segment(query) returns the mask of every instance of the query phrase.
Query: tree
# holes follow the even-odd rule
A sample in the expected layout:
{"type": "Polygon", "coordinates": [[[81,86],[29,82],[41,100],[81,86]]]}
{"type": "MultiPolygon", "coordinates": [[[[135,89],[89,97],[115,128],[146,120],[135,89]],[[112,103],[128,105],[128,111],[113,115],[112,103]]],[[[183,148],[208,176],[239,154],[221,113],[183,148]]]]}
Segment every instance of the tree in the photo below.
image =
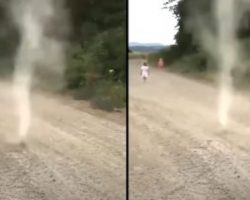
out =
{"type": "MultiPolygon", "coordinates": [[[[212,36],[216,36],[218,27],[218,23],[216,20],[215,12],[214,12],[216,0],[168,0],[164,5],[166,9],[168,9],[172,11],[178,21],[178,30],[175,36],[176,41],[176,45],[172,46],[168,49],[161,51],[162,56],[171,62],[174,62],[181,59],[186,57],[193,58],[192,63],[196,60],[201,60],[195,63],[201,63],[206,66],[201,68],[205,70],[208,69],[209,62],[213,63],[211,66],[214,66],[214,59],[205,51],[204,38],[200,37],[204,35],[200,34],[205,32],[212,35],[212,36]]],[[[235,6],[236,12],[235,11],[236,26],[236,34],[241,52],[241,56],[246,60],[244,63],[245,66],[249,59],[250,29],[250,16],[249,1],[239,0],[235,6]]],[[[195,67],[193,63],[189,67],[191,70],[200,68],[195,67]]],[[[250,65],[248,68],[250,69],[250,65]]]]}

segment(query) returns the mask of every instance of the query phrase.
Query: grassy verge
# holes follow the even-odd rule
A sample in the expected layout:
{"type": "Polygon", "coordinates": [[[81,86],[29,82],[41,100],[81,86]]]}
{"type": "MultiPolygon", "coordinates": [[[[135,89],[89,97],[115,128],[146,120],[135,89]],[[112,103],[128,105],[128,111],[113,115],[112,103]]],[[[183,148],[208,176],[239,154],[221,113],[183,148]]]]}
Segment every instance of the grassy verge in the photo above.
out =
{"type": "Polygon", "coordinates": [[[147,59],[149,55],[150,54],[139,52],[132,52],[134,53],[129,53],[129,59],[147,59]]]}
{"type": "Polygon", "coordinates": [[[112,111],[118,111],[125,107],[126,99],[126,95],[125,86],[122,84],[118,83],[114,83],[110,81],[102,81],[97,84],[89,86],[82,87],[74,91],[74,98],[77,100],[86,100],[90,101],[93,108],[96,108],[111,112],[112,111]]]}
{"type": "MultiPolygon", "coordinates": [[[[209,84],[213,86],[218,86],[219,82],[219,78],[220,74],[218,68],[216,68],[216,64],[210,61],[211,62],[204,62],[204,58],[202,54],[194,54],[192,55],[184,56],[180,58],[174,62],[169,65],[166,66],[166,70],[169,72],[173,73],[178,74],[187,78],[194,79],[201,82],[209,84]]],[[[244,64],[246,68],[242,72],[242,69],[236,66],[235,71],[234,69],[232,73],[233,81],[234,88],[238,91],[240,91],[244,92],[248,90],[249,90],[250,80],[250,72],[247,63],[245,64],[244,64]]],[[[154,54],[153,55],[149,55],[149,62],[151,66],[156,66],[157,60],[158,59],[160,55],[154,54]]]]}

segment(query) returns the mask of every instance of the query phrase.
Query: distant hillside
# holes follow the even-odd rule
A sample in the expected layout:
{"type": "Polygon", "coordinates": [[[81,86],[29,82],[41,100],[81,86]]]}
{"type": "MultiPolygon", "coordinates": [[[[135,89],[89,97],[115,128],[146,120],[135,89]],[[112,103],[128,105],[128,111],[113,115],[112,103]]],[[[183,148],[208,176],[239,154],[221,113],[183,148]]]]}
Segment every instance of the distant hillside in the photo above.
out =
{"type": "Polygon", "coordinates": [[[133,42],[129,44],[129,49],[136,52],[143,52],[147,53],[156,52],[162,49],[168,47],[164,45],[159,43],[139,43],[133,42]]]}

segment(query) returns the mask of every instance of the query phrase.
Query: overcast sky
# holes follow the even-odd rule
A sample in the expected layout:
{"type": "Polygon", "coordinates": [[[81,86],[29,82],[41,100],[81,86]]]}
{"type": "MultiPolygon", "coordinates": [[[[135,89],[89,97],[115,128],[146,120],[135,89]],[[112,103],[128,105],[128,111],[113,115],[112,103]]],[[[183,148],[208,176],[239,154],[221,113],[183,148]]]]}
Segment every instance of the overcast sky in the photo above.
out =
{"type": "Polygon", "coordinates": [[[167,0],[129,0],[129,42],[151,43],[174,44],[174,36],[176,32],[176,28],[175,27],[177,22],[171,12],[166,9],[162,9],[163,3],[167,0]]]}

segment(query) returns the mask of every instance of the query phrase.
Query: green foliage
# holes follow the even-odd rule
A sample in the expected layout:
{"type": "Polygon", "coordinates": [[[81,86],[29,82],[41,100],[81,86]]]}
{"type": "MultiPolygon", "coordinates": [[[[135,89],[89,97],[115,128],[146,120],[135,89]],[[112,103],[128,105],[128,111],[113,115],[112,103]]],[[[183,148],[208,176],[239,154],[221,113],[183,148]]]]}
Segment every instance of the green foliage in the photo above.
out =
{"type": "MultiPolygon", "coordinates": [[[[183,72],[200,72],[217,71],[216,60],[212,59],[210,55],[204,52],[199,36],[201,28],[203,31],[209,30],[212,34],[217,34],[217,23],[214,14],[214,0],[168,0],[164,5],[173,12],[178,20],[178,25],[177,23],[178,30],[175,36],[176,44],[168,48],[161,51],[157,54],[150,55],[150,59],[154,61],[160,57],[161,57],[176,70],[183,72]]],[[[250,36],[250,11],[241,16],[241,12],[237,12],[235,17],[238,21],[237,34],[240,44],[240,56],[242,61],[234,72],[234,75],[242,78],[244,73],[246,78],[250,72],[250,58],[249,60],[250,46],[249,40],[250,36]]],[[[244,8],[245,1],[239,1],[235,9],[244,8]]]]}
{"type": "Polygon", "coordinates": [[[129,59],[145,59],[149,56],[147,55],[151,55],[152,54],[137,52],[132,52],[130,53],[129,54],[129,59]]]}
{"type": "Polygon", "coordinates": [[[178,71],[184,73],[196,72],[198,73],[207,71],[207,64],[205,56],[202,54],[191,54],[193,55],[184,56],[173,64],[171,67],[174,68],[175,71],[178,71]]]}
{"type": "Polygon", "coordinates": [[[92,100],[92,104],[94,107],[103,109],[108,111],[112,111],[116,108],[120,108],[124,107],[126,99],[125,93],[126,94],[124,85],[120,84],[118,84],[114,85],[113,82],[109,81],[104,81],[100,83],[99,82],[99,87],[97,88],[96,93],[92,100]]]}
{"type": "Polygon", "coordinates": [[[125,87],[126,70],[125,63],[125,46],[124,31],[120,28],[118,28],[113,30],[107,31],[97,35],[94,39],[87,44],[85,44],[85,48],[75,48],[69,59],[69,63],[65,75],[68,88],[76,90],[75,99],[90,99],[95,107],[107,110],[114,110],[112,108],[124,106],[125,100],[125,90],[121,88],[125,87]]]}
{"type": "Polygon", "coordinates": [[[84,86],[86,87],[82,87],[75,90],[74,94],[74,98],[77,100],[90,100],[95,94],[95,90],[94,88],[89,86],[84,86]]]}
{"type": "Polygon", "coordinates": [[[172,64],[175,61],[181,56],[179,50],[178,46],[176,45],[171,45],[170,47],[163,49],[156,53],[150,54],[148,58],[149,58],[150,62],[155,62],[153,63],[157,62],[160,57],[164,59],[168,64],[172,64]]]}
{"type": "Polygon", "coordinates": [[[68,88],[78,88],[84,86],[91,85],[101,80],[110,80],[114,82],[120,82],[125,83],[126,74],[125,57],[126,50],[125,45],[125,34],[120,27],[113,30],[102,32],[104,33],[99,34],[89,42],[83,48],[79,47],[74,47],[69,58],[65,76],[68,83],[68,88]]]}
{"type": "MultiPolygon", "coordinates": [[[[67,88],[75,90],[74,98],[79,99],[90,100],[94,107],[111,111],[115,108],[119,108],[125,105],[125,100],[126,64],[126,46],[125,15],[125,1],[116,1],[112,0],[108,2],[100,2],[95,1],[89,2],[88,6],[91,11],[87,10],[88,16],[83,13],[86,17],[83,21],[79,20],[74,21],[80,26],[76,27],[76,32],[83,37],[73,36],[76,38],[70,48],[68,54],[68,63],[65,74],[67,84],[67,88]]],[[[83,17],[79,14],[75,13],[76,19],[83,17]]]]}
{"type": "Polygon", "coordinates": [[[124,84],[120,83],[116,83],[115,85],[113,81],[100,81],[97,85],[93,86],[88,86],[82,87],[76,90],[74,95],[75,99],[80,100],[90,100],[93,107],[106,110],[107,111],[112,111],[115,109],[119,109],[125,106],[126,98],[126,93],[124,84]]]}

